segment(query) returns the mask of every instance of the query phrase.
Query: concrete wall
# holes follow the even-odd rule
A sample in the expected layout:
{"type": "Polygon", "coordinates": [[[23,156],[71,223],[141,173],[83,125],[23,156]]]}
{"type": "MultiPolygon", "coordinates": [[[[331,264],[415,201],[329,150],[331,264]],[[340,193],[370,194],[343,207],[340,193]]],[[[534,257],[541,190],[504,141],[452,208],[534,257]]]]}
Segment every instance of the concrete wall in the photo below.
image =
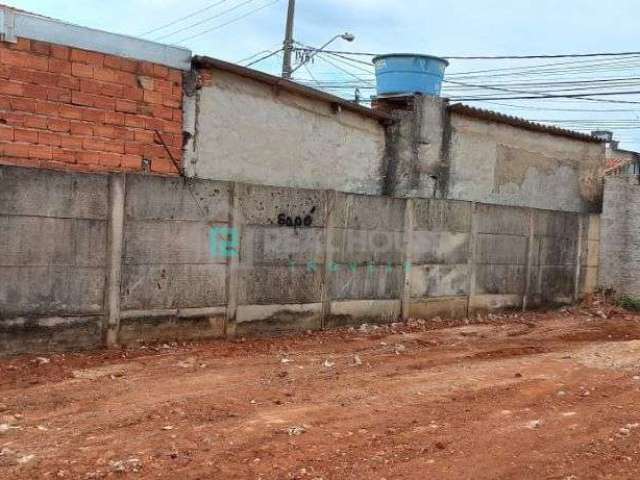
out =
{"type": "Polygon", "coordinates": [[[453,112],[450,116],[450,143],[448,149],[449,172],[448,179],[448,198],[506,205],[523,206],[545,209],[574,212],[599,212],[602,190],[602,174],[605,164],[603,145],[526,129],[472,117],[453,112]]]}
{"type": "Polygon", "coordinates": [[[201,71],[203,80],[197,94],[197,116],[194,120],[193,141],[184,162],[186,175],[195,177],[258,184],[315,189],[331,189],[353,193],[378,194],[382,193],[383,162],[385,147],[385,130],[377,120],[346,110],[337,113],[330,103],[279,90],[269,85],[220,70],[201,71]]]}
{"type": "Polygon", "coordinates": [[[0,351],[9,352],[16,350],[45,350],[55,345],[63,347],[94,347],[101,344],[101,332],[107,244],[108,190],[107,176],[60,173],[0,166],[0,296],[0,351]]]}
{"type": "Polygon", "coordinates": [[[601,219],[600,240],[600,283],[602,287],[614,289],[618,294],[640,296],[640,240],[640,217],[636,214],[640,203],[640,185],[636,176],[614,176],[606,177],[603,210],[601,219]]]}
{"type": "Polygon", "coordinates": [[[237,183],[143,175],[59,173],[14,167],[0,167],[0,238],[6,247],[0,255],[0,344],[3,352],[90,347],[181,338],[198,338],[311,330],[370,322],[391,322],[400,318],[446,316],[455,317],[507,307],[571,302],[590,288],[586,278],[597,243],[591,216],[457,201],[362,196],[331,191],[258,186],[237,183]]]}

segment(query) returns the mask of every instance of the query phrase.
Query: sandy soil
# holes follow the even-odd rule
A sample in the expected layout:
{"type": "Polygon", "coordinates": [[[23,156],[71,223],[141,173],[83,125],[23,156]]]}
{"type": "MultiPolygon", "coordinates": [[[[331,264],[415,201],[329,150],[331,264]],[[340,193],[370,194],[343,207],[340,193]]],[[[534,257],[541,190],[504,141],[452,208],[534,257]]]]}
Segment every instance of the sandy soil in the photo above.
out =
{"type": "Polygon", "coordinates": [[[0,359],[0,479],[90,479],[113,478],[214,479],[508,479],[529,480],[639,479],[640,471],[640,317],[601,305],[550,312],[482,318],[479,323],[434,329],[434,324],[414,321],[407,325],[316,333],[285,338],[153,346],[132,350],[0,359]]]}

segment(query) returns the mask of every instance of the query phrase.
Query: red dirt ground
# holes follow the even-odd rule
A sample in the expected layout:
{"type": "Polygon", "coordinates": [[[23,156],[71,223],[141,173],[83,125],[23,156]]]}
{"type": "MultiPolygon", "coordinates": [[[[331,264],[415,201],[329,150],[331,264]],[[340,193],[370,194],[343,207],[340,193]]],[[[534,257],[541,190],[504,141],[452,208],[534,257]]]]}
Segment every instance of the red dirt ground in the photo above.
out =
{"type": "Polygon", "coordinates": [[[640,478],[640,316],[597,305],[550,312],[486,317],[471,325],[433,329],[433,323],[412,321],[407,325],[314,333],[295,337],[158,346],[125,351],[14,357],[0,360],[0,479],[91,479],[114,478],[153,479],[469,479],[568,480],[640,478]]]}

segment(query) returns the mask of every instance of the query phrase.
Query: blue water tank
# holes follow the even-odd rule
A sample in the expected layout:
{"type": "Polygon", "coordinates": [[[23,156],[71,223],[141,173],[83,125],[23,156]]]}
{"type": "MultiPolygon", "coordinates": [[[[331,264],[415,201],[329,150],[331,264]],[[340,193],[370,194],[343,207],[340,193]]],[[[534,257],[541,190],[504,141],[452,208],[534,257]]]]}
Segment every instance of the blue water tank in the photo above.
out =
{"type": "Polygon", "coordinates": [[[374,57],[373,61],[376,72],[377,92],[379,96],[403,94],[413,94],[417,93],[434,96],[440,95],[445,69],[449,65],[448,61],[442,58],[433,56],[416,54],[387,54],[374,57]]]}

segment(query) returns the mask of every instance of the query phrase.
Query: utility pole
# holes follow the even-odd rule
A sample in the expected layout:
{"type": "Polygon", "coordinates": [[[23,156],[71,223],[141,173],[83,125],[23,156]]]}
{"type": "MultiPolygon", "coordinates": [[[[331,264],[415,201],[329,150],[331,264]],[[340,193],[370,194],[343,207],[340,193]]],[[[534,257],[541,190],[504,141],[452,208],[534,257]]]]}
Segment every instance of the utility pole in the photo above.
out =
{"type": "Polygon", "coordinates": [[[293,70],[292,63],[292,56],[294,48],[293,32],[294,28],[295,8],[295,0],[289,0],[287,17],[285,37],[283,45],[284,51],[284,55],[282,73],[282,77],[286,79],[291,79],[293,70]]]}

